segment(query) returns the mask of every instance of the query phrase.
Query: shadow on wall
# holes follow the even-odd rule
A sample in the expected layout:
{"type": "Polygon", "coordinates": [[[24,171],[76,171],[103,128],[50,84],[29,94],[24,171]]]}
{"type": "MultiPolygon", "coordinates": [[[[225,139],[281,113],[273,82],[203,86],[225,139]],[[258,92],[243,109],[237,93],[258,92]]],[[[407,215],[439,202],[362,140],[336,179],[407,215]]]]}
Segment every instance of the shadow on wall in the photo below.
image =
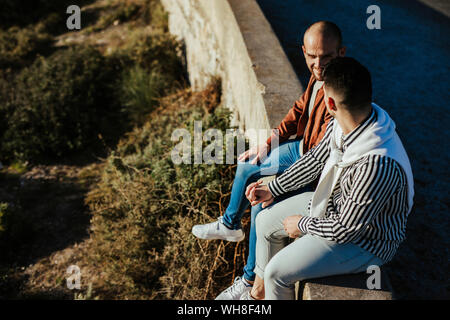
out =
{"type": "Polygon", "coordinates": [[[404,297],[420,297],[424,298],[449,296],[449,286],[445,268],[448,264],[450,239],[446,236],[449,225],[448,213],[450,204],[447,193],[450,188],[450,181],[442,178],[450,176],[448,164],[450,159],[449,148],[445,146],[437,146],[436,141],[446,142],[450,140],[450,131],[441,125],[450,121],[447,104],[450,98],[448,83],[450,47],[450,19],[444,14],[416,1],[406,0],[365,0],[357,1],[335,0],[310,1],[306,0],[256,0],[278,37],[300,80],[306,88],[309,72],[305,64],[301,47],[303,34],[307,27],[315,21],[324,20],[333,21],[341,28],[348,55],[355,58],[368,67],[372,75],[375,102],[388,111],[396,123],[400,135],[410,158],[415,178],[415,208],[408,222],[408,237],[391,265],[403,274],[394,274],[393,287],[401,287],[404,297]],[[369,30],[365,24],[369,15],[366,11],[369,5],[378,5],[381,11],[381,29],[369,30]]]}

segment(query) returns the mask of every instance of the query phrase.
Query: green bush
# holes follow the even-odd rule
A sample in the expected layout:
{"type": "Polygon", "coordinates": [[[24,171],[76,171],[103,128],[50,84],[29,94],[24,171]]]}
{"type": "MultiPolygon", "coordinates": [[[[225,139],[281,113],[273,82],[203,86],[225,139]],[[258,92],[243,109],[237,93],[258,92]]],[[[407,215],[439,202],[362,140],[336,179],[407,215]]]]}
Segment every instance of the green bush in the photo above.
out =
{"type": "Polygon", "coordinates": [[[121,88],[122,89],[121,96],[126,113],[129,114],[131,120],[137,124],[141,124],[147,114],[151,112],[158,102],[158,98],[162,96],[168,87],[166,76],[155,70],[148,72],[138,66],[134,66],[134,67],[125,71],[123,77],[121,88]]]}
{"type": "Polygon", "coordinates": [[[124,23],[129,23],[130,28],[151,25],[153,29],[158,29],[165,32],[168,32],[168,17],[159,0],[115,0],[110,2],[108,10],[101,14],[99,18],[91,25],[86,28],[86,32],[88,33],[101,31],[113,25],[117,22],[121,24],[124,23]]]}
{"type": "Polygon", "coordinates": [[[37,59],[31,66],[23,69],[14,79],[10,86],[10,90],[4,90],[1,96],[0,107],[7,116],[7,122],[1,145],[2,159],[8,160],[15,159],[21,160],[40,161],[51,158],[59,158],[90,147],[98,147],[100,143],[100,135],[106,137],[114,137],[123,130],[119,103],[114,90],[118,84],[118,76],[121,72],[121,64],[115,58],[105,58],[95,49],[91,47],[77,47],[58,51],[46,59],[42,58],[37,59]]]}
{"type": "Polygon", "coordinates": [[[147,71],[157,71],[164,75],[167,80],[167,83],[172,85],[176,82],[182,82],[184,78],[184,68],[180,58],[181,54],[181,45],[175,38],[167,33],[161,32],[156,32],[152,34],[138,34],[133,36],[129,41],[127,45],[116,52],[116,55],[123,57],[128,57],[137,65],[147,71]]]}
{"type": "Polygon", "coordinates": [[[137,16],[139,11],[141,7],[134,3],[127,3],[119,2],[116,7],[100,17],[96,23],[90,29],[91,32],[97,32],[107,28],[112,25],[116,21],[122,23],[128,21],[137,16]]]}
{"type": "Polygon", "coordinates": [[[80,151],[87,153],[94,149],[115,143],[115,139],[126,129],[136,124],[142,124],[145,114],[152,111],[158,99],[184,84],[184,68],[179,57],[181,48],[179,42],[158,27],[153,34],[134,34],[126,46],[105,57],[90,46],[78,46],[66,49],[60,49],[46,58],[37,55],[52,37],[42,31],[44,27],[40,24],[33,27],[21,28],[13,27],[7,32],[0,31],[0,66],[12,67],[14,72],[0,70],[0,142],[1,160],[6,162],[16,160],[36,162],[66,158],[80,151]]]}
{"type": "Polygon", "coordinates": [[[14,26],[18,26],[22,27],[27,25],[36,23],[39,21],[45,20],[48,16],[53,15],[53,25],[59,25],[66,29],[65,22],[67,18],[66,11],[67,7],[72,4],[76,4],[81,7],[86,4],[94,2],[91,0],[79,0],[75,3],[70,0],[0,0],[0,27],[7,28],[14,26]],[[57,16],[57,21],[54,20],[57,16]]]}
{"type": "Polygon", "coordinates": [[[108,159],[100,182],[88,195],[86,200],[92,212],[91,229],[92,248],[89,255],[90,263],[102,269],[106,288],[94,283],[94,288],[110,294],[101,298],[134,299],[163,298],[180,299],[198,299],[211,298],[221,287],[213,284],[225,276],[228,286],[234,268],[241,268],[244,262],[243,254],[236,258],[236,253],[242,252],[243,244],[224,244],[220,242],[198,242],[190,232],[191,225],[215,219],[224,208],[229,194],[235,166],[223,164],[187,164],[175,165],[171,159],[171,152],[177,141],[171,141],[171,133],[178,128],[192,129],[193,120],[202,120],[205,126],[210,125],[225,132],[229,125],[229,112],[217,107],[217,90],[194,94],[184,90],[164,100],[160,108],[153,112],[144,126],[133,131],[120,141],[116,150],[108,159]]]}
{"type": "MultiPolygon", "coordinates": [[[[12,100],[12,89],[11,82],[13,78],[12,72],[10,70],[6,71],[0,69],[0,151],[2,151],[1,144],[2,146],[2,138],[7,128],[8,119],[10,114],[12,110],[8,110],[8,102],[12,100]]],[[[0,158],[4,158],[1,155],[0,158]]]]}
{"type": "Polygon", "coordinates": [[[33,62],[38,52],[48,51],[52,39],[50,35],[42,31],[38,28],[30,27],[24,28],[12,27],[4,31],[0,29],[0,69],[5,68],[10,68],[17,69],[33,62]]]}
{"type": "Polygon", "coordinates": [[[0,238],[7,228],[6,223],[7,217],[9,212],[8,211],[8,204],[6,203],[0,203],[0,238]]]}
{"type": "Polygon", "coordinates": [[[119,91],[120,95],[120,102],[124,107],[123,111],[128,115],[130,120],[135,124],[141,125],[146,115],[154,109],[160,97],[170,94],[176,89],[183,87],[185,83],[185,74],[183,65],[179,55],[181,50],[180,43],[167,33],[156,32],[153,34],[141,34],[133,35],[126,46],[118,50],[109,56],[120,60],[126,67],[122,75],[121,87],[119,91]]]}

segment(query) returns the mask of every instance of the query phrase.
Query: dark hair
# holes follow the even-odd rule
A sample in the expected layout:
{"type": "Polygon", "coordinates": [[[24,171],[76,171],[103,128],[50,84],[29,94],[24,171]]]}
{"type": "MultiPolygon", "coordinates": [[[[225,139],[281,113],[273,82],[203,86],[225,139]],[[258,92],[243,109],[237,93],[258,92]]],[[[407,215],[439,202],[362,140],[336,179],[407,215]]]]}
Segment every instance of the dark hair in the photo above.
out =
{"type": "Polygon", "coordinates": [[[343,99],[341,102],[347,109],[356,111],[361,109],[372,102],[372,88],[371,75],[367,68],[354,59],[349,57],[337,57],[330,62],[325,68],[323,72],[324,84],[325,88],[329,88],[342,95],[343,99]]]}
{"type": "Polygon", "coordinates": [[[310,29],[314,28],[318,28],[323,35],[324,37],[329,38],[336,39],[338,43],[338,49],[341,48],[342,44],[342,34],[340,29],[335,23],[328,21],[323,20],[325,21],[319,21],[314,23],[310,26],[307,29],[304,34],[304,37],[310,29]]]}

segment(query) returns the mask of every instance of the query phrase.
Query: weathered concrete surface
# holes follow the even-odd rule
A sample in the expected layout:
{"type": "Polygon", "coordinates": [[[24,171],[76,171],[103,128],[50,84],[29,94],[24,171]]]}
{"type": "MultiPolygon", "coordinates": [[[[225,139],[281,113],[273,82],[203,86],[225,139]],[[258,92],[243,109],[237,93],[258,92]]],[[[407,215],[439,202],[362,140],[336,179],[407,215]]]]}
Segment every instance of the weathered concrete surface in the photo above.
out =
{"type": "Polygon", "coordinates": [[[272,29],[254,0],[161,0],[169,15],[169,31],[184,41],[190,82],[193,90],[201,90],[215,77],[221,78],[223,94],[222,99],[224,105],[233,111],[234,118],[233,123],[243,129],[267,129],[260,139],[266,139],[270,133],[270,129],[278,125],[296,99],[303,93],[303,89],[294,72],[272,29]]]}
{"type": "MultiPolygon", "coordinates": [[[[295,101],[299,98],[304,91],[289,61],[272,29],[260,9],[256,1],[250,0],[228,0],[232,9],[241,32],[255,73],[258,80],[264,87],[263,97],[270,127],[277,127],[295,101]]],[[[248,116],[252,118],[253,116],[251,111],[248,116]]]]}
{"type": "Polygon", "coordinates": [[[440,12],[448,17],[450,17],[450,1],[446,0],[419,0],[417,1],[421,2],[439,12],[440,12]]]}
{"type": "Polygon", "coordinates": [[[370,275],[365,273],[361,273],[350,275],[343,275],[309,280],[301,285],[297,286],[297,296],[303,300],[390,300],[394,299],[394,294],[387,275],[381,268],[381,289],[368,289],[366,284],[367,280],[370,275]]]}
{"type": "MultiPolygon", "coordinates": [[[[189,77],[193,90],[201,90],[216,77],[222,78],[223,95],[222,100],[226,107],[234,111],[234,122],[242,129],[269,129],[277,126],[295,101],[303,93],[303,89],[289,61],[271,27],[255,0],[161,0],[169,14],[169,26],[171,33],[176,35],[185,43],[189,77]]],[[[360,282],[358,276],[324,279],[306,283],[303,297],[307,299],[391,299],[389,291],[374,291],[353,287],[360,282]]],[[[275,177],[271,176],[262,179],[266,183],[275,177]]],[[[264,140],[271,131],[267,130],[264,140]]],[[[385,283],[386,288],[390,285],[385,283]]]]}

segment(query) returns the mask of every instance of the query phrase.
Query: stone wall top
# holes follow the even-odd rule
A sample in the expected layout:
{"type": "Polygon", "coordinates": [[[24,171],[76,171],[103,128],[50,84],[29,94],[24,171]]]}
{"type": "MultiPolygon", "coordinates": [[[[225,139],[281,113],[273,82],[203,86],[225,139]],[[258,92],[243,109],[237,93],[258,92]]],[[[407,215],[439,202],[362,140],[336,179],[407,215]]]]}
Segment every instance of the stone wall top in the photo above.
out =
{"type": "Polygon", "coordinates": [[[288,59],[270,25],[255,0],[161,0],[169,15],[169,31],[182,40],[185,44],[189,78],[193,89],[200,90],[208,84],[214,76],[222,79],[222,100],[225,106],[233,111],[234,119],[233,124],[243,129],[269,129],[277,126],[293,104],[303,94],[303,89],[288,59]]]}

